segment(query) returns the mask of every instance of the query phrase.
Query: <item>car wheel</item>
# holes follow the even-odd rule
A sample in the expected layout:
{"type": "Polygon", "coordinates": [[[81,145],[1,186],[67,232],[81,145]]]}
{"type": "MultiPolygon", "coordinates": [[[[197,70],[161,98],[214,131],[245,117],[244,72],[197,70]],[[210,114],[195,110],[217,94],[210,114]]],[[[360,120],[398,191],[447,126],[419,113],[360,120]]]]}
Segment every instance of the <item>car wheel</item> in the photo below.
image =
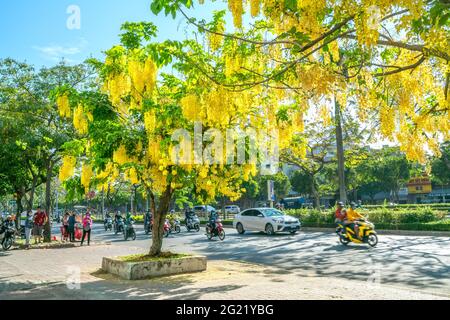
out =
{"type": "Polygon", "coordinates": [[[265,230],[266,234],[269,235],[274,235],[275,231],[274,233],[274,229],[272,225],[272,223],[271,225],[270,223],[266,225],[265,230]]]}
{"type": "Polygon", "coordinates": [[[244,234],[245,232],[245,231],[242,224],[240,223],[239,222],[236,226],[237,232],[240,234],[244,234]]]}

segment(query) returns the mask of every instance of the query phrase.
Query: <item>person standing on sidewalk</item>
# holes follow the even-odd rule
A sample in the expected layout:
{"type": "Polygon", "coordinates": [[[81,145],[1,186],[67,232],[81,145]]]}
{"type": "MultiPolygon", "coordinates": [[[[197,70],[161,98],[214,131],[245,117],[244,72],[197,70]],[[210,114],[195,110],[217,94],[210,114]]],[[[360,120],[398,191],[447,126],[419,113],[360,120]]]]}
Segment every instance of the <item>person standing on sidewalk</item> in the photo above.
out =
{"type": "Polygon", "coordinates": [[[43,242],[42,241],[44,225],[46,224],[48,218],[45,212],[41,211],[41,207],[39,206],[35,215],[34,216],[34,225],[33,230],[34,230],[33,234],[35,238],[35,244],[43,242]]]}
{"type": "Polygon", "coordinates": [[[81,242],[81,246],[82,246],[86,235],[87,234],[88,247],[90,244],[90,240],[92,224],[92,219],[89,212],[87,212],[86,215],[83,220],[83,234],[81,242]]]}
{"type": "Polygon", "coordinates": [[[68,220],[68,226],[69,238],[70,242],[74,242],[75,240],[75,226],[76,222],[75,215],[72,211],[69,216],[67,222],[68,220]]]}
{"type": "Polygon", "coordinates": [[[30,246],[30,241],[31,235],[34,225],[33,219],[33,215],[31,210],[29,210],[28,212],[27,210],[27,215],[25,221],[25,226],[24,224],[25,230],[26,248],[28,249],[30,246]]]}
{"type": "Polygon", "coordinates": [[[69,212],[65,212],[65,213],[62,220],[63,230],[64,232],[63,237],[65,241],[67,241],[67,237],[70,233],[69,232],[69,219],[70,215],[69,212]]]}

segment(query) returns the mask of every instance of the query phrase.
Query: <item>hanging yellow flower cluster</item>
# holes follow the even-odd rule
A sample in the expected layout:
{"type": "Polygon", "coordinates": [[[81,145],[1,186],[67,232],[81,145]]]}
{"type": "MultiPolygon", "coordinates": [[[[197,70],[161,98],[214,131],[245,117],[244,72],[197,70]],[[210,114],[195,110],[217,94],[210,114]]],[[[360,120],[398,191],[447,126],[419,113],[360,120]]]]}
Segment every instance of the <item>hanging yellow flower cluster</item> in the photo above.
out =
{"type": "Polygon", "coordinates": [[[156,115],[154,111],[149,111],[144,114],[144,122],[146,131],[148,134],[152,134],[156,128],[157,124],[156,123],[156,115]]]}
{"type": "MultiPolygon", "coordinates": [[[[127,109],[141,109],[143,98],[152,94],[156,85],[157,75],[157,67],[154,61],[149,57],[145,58],[140,51],[135,51],[128,56],[124,55],[114,61],[118,64],[118,68],[111,72],[106,78],[104,83],[103,90],[108,93],[112,104],[119,109],[120,113],[126,115],[127,109]],[[125,98],[131,95],[131,102],[125,106],[125,98]]],[[[109,63],[112,64],[114,60],[108,58],[109,63]]]]}
{"type": "Polygon", "coordinates": [[[59,179],[62,183],[63,182],[72,177],[74,174],[76,163],[76,158],[72,156],[64,156],[62,162],[63,162],[59,172],[59,179]]]}
{"type": "Polygon", "coordinates": [[[121,165],[125,164],[130,162],[131,160],[127,153],[126,148],[124,145],[120,145],[120,147],[116,150],[114,151],[113,156],[113,161],[118,164],[121,165]]]}
{"type": "Polygon", "coordinates": [[[260,12],[261,0],[250,0],[251,15],[252,17],[256,17],[258,16],[260,12]]]}
{"type": "Polygon", "coordinates": [[[93,115],[89,112],[84,110],[83,106],[80,103],[75,109],[74,111],[73,122],[74,127],[77,131],[78,133],[83,135],[87,133],[88,131],[88,121],[93,121],[93,115]]]}
{"type": "Polygon", "coordinates": [[[137,172],[135,168],[133,167],[132,167],[126,171],[125,174],[125,180],[129,181],[130,183],[134,185],[139,184],[140,181],[139,180],[137,172]]]}
{"type": "Polygon", "coordinates": [[[102,191],[102,190],[107,191],[109,186],[110,187],[111,183],[115,181],[119,178],[120,174],[120,173],[117,167],[111,162],[109,162],[106,166],[105,170],[100,172],[96,175],[96,179],[100,182],[97,186],[97,190],[102,191]]]}
{"type": "Polygon", "coordinates": [[[70,118],[71,116],[71,111],[69,102],[69,98],[67,94],[63,94],[57,98],[56,103],[57,104],[60,116],[64,118],[70,118]]]}
{"type": "Polygon", "coordinates": [[[202,109],[200,101],[198,96],[194,94],[190,94],[182,98],[180,102],[182,108],[183,116],[187,119],[191,121],[196,121],[200,120],[202,113],[202,109]]]}
{"type": "Polygon", "coordinates": [[[215,33],[209,33],[208,37],[209,43],[210,48],[215,52],[219,49],[223,42],[224,38],[221,34],[225,33],[225,27],[223,21],[219,22],[215,29],[216,30],[211,30],[215,33]]]}
{"type": "Polygon", "coordinates": [[[228,0],[228,5],[229,9],[232,13],[233,17],[233,21],[236,28],[241,28],[242,26],[242,17],[244,9],[243,6],[243,0],[228,0]]]}
{"type": "Polygon", "coordinates": [[[91,180],[94,175],[93,169],[91,165],[85,163],[85,164],[82,165],[81,174],[81,184],[84,186],[86,195],[89,191],[90,185],[91,184],[91,180]]]}

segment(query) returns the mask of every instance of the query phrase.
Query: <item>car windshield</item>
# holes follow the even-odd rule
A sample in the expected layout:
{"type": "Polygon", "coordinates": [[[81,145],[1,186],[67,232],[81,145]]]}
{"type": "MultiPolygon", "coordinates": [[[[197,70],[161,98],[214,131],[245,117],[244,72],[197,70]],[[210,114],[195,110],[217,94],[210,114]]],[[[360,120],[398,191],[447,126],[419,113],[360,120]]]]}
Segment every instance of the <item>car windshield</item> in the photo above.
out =
{"type": "Polygon", "coordinates": [[[283,213],[281,211],[274,209],[262,209],[264,210],[260,210],[266,215],[264,216],[270,217],[283,216],[283,213]]]}

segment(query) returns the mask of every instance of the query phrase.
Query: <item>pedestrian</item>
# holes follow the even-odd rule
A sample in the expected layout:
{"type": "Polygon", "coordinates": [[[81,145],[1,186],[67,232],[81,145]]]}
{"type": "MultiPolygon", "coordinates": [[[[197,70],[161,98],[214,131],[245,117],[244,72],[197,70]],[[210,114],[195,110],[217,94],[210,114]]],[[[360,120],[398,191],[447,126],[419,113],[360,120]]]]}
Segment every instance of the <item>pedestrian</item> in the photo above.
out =
{"type": "Polygon", "coordinates": [[[67,240],[67,236],[69,235],[69,223],[68,221],[70,216],[69,212],[66,211],[63,217],[63,219],[62,221],[64,234],[63,235],[64,240],[67,240]]]}
{"type": "Polygon", "coordinates": [[[24,226],[25,230],[26,248],[28,249],[30,246],[30,241],[31,235],[34,225],[33,219],[33,215],[31,210],[28,210],[27,213],[24,226]]]}
{"type": "Polygon", "coordinates": [[[33,234],[35,238],[35,244],[43,242],[42,241],[44,225],[46,224],[48,218],[45,212],[41,210],[41,207],[39,206],[34,216],[34,219],[33,234]]]}
{"type": "Polygon", "coordinates": [[[87,235],[88,247],[90,244],[90,240],[92,224],[92,219],[89,212],[87,212],[83,220],[83,233],[81,242],[81,246],[83,245],[86,234],[87,235]]]}
{"type": "Polygon", "coordinates": [[[68,223],[69,241],[72,242],[76,241],[75,240],[75,226],[76,222],[75,215],[72,211],[70,214],[69,212],[68,223]]]}

